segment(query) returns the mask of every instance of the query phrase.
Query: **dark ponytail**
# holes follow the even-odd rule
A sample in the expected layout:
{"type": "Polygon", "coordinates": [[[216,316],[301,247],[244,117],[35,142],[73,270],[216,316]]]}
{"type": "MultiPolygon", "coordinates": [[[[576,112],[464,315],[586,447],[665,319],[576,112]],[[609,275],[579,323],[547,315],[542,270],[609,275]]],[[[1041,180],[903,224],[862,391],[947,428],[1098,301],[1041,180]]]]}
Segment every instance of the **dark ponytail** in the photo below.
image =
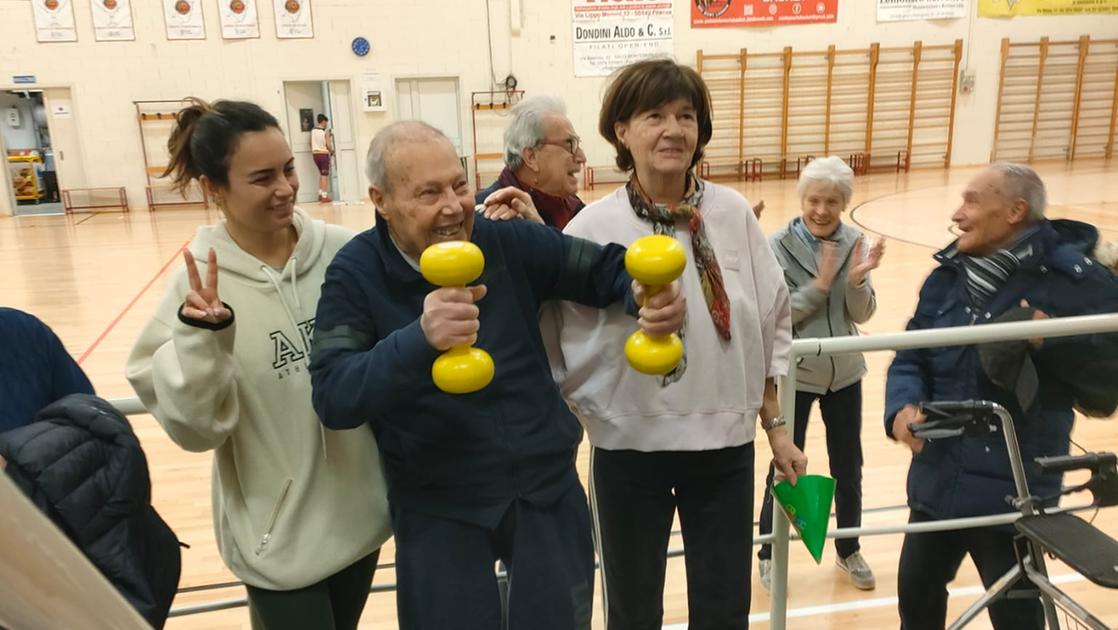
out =
{"type": "Polygon", "coordinates": [[[171,175],[174,188],[183,193],[191,182],[205,176],[216,185],[223,187],[228,185],[229,160],[239,138],[244,133],[279,127],[278,121],[270,114],[255,104],[243,101],[219,100],[212,104],[192,97],[185,100],[190,104],[176,114],[176,126],[167,142],[171,161],[162,176],[171,175]]]}

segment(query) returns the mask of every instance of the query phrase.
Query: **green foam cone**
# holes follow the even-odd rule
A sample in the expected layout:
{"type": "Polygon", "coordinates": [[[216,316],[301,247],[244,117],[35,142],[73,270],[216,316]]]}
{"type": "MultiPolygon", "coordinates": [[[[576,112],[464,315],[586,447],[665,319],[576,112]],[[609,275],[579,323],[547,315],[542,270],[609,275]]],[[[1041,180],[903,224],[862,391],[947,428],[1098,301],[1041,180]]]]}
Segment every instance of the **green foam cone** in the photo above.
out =
{"type": "Polygon", "coordinates": [[[822,554],[825,544],[835,486],[835,479],[820,475],[801,475],[794,487],[786,480],[775,485],[772,491],[775,498],[787,515],[790,522],[802,539],[809,552],[818,564],[821,563],[822,554]]]}

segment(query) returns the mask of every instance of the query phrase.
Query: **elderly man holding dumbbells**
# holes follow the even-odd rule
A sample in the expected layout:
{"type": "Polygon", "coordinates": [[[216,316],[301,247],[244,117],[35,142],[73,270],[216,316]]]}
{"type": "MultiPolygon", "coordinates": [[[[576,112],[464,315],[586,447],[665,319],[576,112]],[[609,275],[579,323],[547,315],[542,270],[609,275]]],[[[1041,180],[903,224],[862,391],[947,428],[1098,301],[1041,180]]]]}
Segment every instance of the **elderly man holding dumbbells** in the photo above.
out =
{"type": "Polygon", "coordinates": [[[656,338],[680,329],[686,309],[676,282],[648,299],[624,269],[625,248],[615,245],[599,246],[529,221],[491,221],[475,214],[472,192],[451,144],[441,132],[421,122],[409,121],[389,125],[372,140],[367,159],[370,193],[378,212],[378,226],[359,235],[340,251],[328,270],[318,308],[311,366],[314,406],[327,428],[352,430],[368,424],[375,433],[385,466],[396,541],[397,600],[400,628],[499,628],[502,609],[493,565],[502,560],[510,571],[509,626],[543,629],[589,628],[593,583],[593,553],[586,497],[575,472],[574,457],[582,432],[553,382],[536,317],[543,301],[561,298],[600,308],[623,302],[643,331],[656,338]],[[484,268],[473,286],[433,288],[419,262],[428,246],[452,241],[471,241],[484,255],[484,268]],[[441,351],[475,344],[492,355],[495,371],[491,382],[472,393],[451,394],[437,388],[431,367],[441,351]]]}

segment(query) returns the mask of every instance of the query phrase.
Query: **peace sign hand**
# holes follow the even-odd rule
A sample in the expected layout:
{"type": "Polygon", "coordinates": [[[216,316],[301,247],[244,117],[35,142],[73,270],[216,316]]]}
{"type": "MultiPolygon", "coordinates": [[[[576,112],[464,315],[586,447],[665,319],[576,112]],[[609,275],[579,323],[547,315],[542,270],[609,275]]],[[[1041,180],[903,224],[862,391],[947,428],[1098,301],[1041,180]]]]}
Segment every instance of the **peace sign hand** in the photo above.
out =
{"type": "Polygon", "coordinates": [[[190,289],[185,298],[180,314],[186,319],[202,321],[212,324],[220,324],[232,318],[232,312],[224,306],[219,298],[217,289],[218,279],[218,270],[215,250],[211,247],[208,253],[206,282],[203,286],[194,258],[188,250],[184,249],[183,254],[186,266],[190,289]]]}

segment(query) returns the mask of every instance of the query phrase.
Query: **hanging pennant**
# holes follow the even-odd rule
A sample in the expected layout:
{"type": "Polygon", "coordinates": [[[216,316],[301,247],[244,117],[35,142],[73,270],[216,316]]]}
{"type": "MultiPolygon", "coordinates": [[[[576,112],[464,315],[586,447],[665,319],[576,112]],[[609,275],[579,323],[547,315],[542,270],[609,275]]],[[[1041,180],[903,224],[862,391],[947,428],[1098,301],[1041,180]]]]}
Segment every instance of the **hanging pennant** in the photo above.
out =
{"type": "Polygon", "coordinates": [[[277,38],[282,39],[307,38],[313,38],[313,28],[311,0],[274,0],[274,9],[277,38]]]}
{"type": "Polygon", "coordinates": [[[90,0],[95,41],[128,41],[135,40],[135,35],[131,7],[131,0],[90,0]]]}
{"type": "Polygon", "coordinates": [[[673,30],[672,3],[667,0],[655,0],[638,4],[630,3],[621,5],[592,0],[572,0],[574,71],[576,77],[590,77],[607,76],[620,67],[648,57],[671,55],[673,51],[673,30]]]}
{"type": "Polygon", "coordinates": [[[205,39],[205,28],[200,0],[163,0],[163,3],[167,40],[188,40],[205,39]]]}
{"type": "Polygon", "coordinates": [[[837,22],[838,0],[812,0],[796,1],[782,0],[778,2],[771,0],[691,0],[691,24],[693,28],[700,27],[777,26],[837,22]]]}
{"type": "Polygon", "coordinates": [[[967,0],[877,0],[877,22],[913,21],[922,20],[963,18],[967,17],[967,0]]]}
{"type": "Polygon", "coordinates": [[[31,0],[35,24],[37,41],[42,42],[77,42],[77,37],[73,7],[71,0],[31,0]]]}
{"type": "Polygon", "coordinates": [[[1111,14],[1118,13],[1118,0],[978,0],[978,16],[984,17],[1045,16],[1050,17],[1072,15],[1093,14],[1111,14]]]}
{"type": "Polygon", "coordinates": [[[256,0],[218,0],[218,5],[223,39],[242,39],[259,38],[260,34],[256,0]]]}

